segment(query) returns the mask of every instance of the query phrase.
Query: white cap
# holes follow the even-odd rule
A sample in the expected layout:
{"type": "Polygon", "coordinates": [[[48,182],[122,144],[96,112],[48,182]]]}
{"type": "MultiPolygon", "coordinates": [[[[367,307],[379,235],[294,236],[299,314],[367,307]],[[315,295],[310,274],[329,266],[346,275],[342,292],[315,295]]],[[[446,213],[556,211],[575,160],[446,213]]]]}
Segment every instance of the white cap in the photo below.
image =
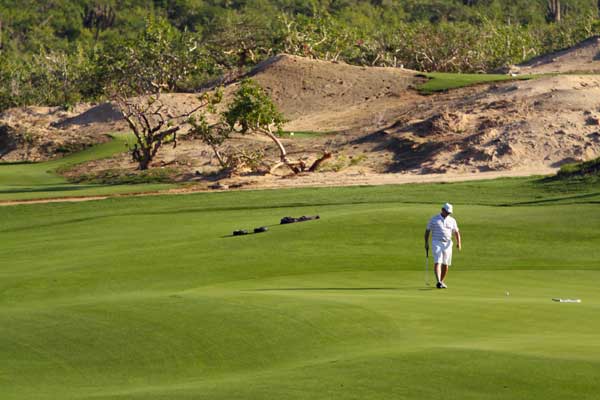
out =
{"type": "Polygon", "coordinates": [[[447,212],[451,214],[453,212],[453,208],[452,204],[448,203],[445,203],[442,207],[442,209],[446,210],[447,212]]]}

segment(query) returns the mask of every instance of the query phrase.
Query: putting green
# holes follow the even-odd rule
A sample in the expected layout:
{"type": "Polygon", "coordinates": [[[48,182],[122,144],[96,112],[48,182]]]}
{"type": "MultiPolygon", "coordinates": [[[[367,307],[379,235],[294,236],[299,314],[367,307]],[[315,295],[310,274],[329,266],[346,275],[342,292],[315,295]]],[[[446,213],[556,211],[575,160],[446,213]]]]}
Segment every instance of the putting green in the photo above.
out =
{"type": "Polygon", "coordinates": [[[598,340],[600,299],[597,283],[600,276],[600,200],[598,186],[542,185],[532,178],[459,184],[289,190],[115,199],[87,203],[29,205],[0,208],[0,381],[3,400],[40,399],[503,399],[508,398],[595,399],[599,391],[600,345],[598,340]],[[422,236],[426,222],[447,199],[455,202],[455,214],[464,236],[464,251],[458,254],[447,281],[449,290],[437,290],[425,287],[422,236]],[[276,224],[281,217],[320,214],[322,219],[284,226],[276,224]],[[270,225],[269,232],[242,237],[229,237],[233,229],[270,225]],[[554,303],[554,297],[583,299],[581,304],[554,303]]]}

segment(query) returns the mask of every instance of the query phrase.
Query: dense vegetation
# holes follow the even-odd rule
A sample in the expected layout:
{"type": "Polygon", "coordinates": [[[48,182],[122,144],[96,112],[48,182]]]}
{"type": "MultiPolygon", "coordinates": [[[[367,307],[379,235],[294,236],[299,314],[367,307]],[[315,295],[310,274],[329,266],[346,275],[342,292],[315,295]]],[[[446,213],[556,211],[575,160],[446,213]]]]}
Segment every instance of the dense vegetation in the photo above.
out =
{"type": "Polygon", "coordinates": [[[187,67],[177,80],[165,73],[165,87],[171,90],[193,90],[219,76],[234,76],[267,57],[282,52],[329,60],[340,60],[359,65],[404,66],[424,71],[457,72],[486,72],[550,51],[569,46],[597,32],[598,3],[594,0],[562,0],[559,5],[560,21],[550,1],[542,0],[410,0],[402,1],[380,0],[156,0],[152,1],[134,0],[121,1],[109,0],[0,0],[0,110],[24,104],[41,104],[69,106],[79,101],[106,97],[107,89],[131,73],[166,64],[165,72],[187,67]],[[132,55],[131,48],[142,49],[132,55]]]}

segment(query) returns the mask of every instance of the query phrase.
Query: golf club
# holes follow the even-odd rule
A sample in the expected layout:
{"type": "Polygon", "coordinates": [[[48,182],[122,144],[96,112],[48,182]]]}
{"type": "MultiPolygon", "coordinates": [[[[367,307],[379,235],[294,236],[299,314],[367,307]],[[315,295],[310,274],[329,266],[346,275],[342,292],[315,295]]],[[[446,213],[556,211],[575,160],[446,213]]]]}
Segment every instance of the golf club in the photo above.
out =
{"type": "Polygon", "coordinates": [[[428,252],[428,248],[426,248],[426,259],[425,278],[425,282],[426,286],[430,287],[429,269],[429,261],[428,252]]]}

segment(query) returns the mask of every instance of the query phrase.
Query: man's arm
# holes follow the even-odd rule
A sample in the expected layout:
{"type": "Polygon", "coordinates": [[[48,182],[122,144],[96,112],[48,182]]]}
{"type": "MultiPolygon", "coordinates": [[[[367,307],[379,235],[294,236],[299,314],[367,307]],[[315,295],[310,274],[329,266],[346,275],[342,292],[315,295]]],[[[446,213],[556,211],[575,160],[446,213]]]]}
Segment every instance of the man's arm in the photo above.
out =
{"type": "Polygon", "coordinates": [[[458,250],[461,250],[462,248],[462,244],[460,232],[457,230],[454,232],[455,234],[457,245],[458,250]]]}
{"type": "Polygon", "coordinates": [[[430,230],[428,229],[426,229],[424,236],[425,244],[425,248],[428,252],[429,246],[429,240],[430,230]]]}

